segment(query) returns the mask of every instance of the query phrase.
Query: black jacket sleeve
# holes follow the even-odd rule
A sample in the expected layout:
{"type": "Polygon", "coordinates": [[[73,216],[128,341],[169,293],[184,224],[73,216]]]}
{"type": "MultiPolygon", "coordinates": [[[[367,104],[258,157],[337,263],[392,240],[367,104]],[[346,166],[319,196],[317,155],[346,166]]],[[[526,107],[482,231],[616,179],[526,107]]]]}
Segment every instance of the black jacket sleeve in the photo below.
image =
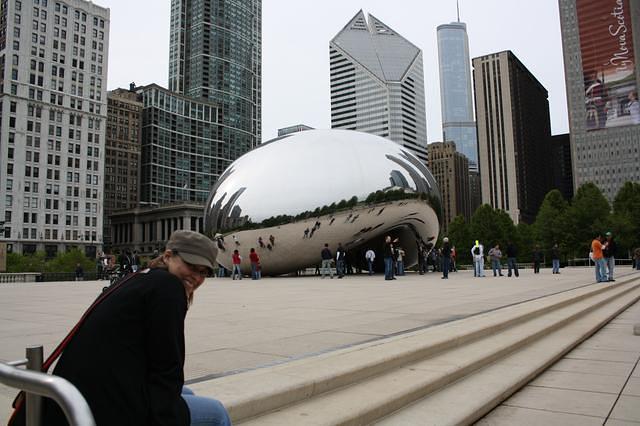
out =
{"type": "Polygon", "coordinates": [[[156,283],[148,294],[146,322],[146,347],[148,363],[148,370],[147,387],[151,420],[150,424],[159,425],[188,425],[190,421],[189,410],[181,396],[181,392],[184,381],[184,375],[183,371],[185,352],[184,335],[184,323],[187,307],[187,300],[183,285],[177,278],[169,274],[163,274],[163,279],[156,283]]]}

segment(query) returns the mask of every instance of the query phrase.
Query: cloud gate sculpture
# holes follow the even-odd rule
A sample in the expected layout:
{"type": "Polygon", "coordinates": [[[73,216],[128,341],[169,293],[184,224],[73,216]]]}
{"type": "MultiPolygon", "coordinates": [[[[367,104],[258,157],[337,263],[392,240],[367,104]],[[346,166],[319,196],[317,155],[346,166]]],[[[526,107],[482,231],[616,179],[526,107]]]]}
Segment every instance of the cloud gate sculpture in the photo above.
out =
{"type": "Polygon", "coordinates": [[[262,274],[279,275],[319,265],[321,249],[327,242],[333,254],[340,242],[347,252],[347,261],[355,267],[365,264],[364,252],[371,247],[376,253],[377,270],[382,264],[382,251],[384,236],[399,237],[399,244],[405,251],[405,265],[410,266],[417,263],[419,250],[430,250],[438,235],[441,211],[440,194],[435,180],[425,165],[402,146],[379,136],[348,130],[310,130],[288,135],[263,144],[234,161],[220,177],[205,204],[204,223],[206,234],[215,239],[219,248],[218,263],[231,270],[233,250],[238,249],[242,258],[242,273],[250,272],[249,250],[255,248],[261,260],[262,274]]]}

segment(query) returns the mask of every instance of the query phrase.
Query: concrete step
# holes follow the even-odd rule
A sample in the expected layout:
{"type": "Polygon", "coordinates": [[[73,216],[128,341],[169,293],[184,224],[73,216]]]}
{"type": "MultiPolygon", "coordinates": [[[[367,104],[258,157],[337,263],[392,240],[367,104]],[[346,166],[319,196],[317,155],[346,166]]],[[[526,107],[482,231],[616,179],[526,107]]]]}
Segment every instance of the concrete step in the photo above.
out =
{"type": "MultiPolygon", "coordinates": [[[[627,297],[621,297],[594,310],[512,353],[461,379],[428,395],[420,400],[393,413],[374,423],[382,426],[415,425],[455,425],[470,424],[477,421],[568,353],[578,344],[588,338],[632,304],[627,297]]],[[[627,294],[637,301],[640,289],[627,294]]]]}
{"type": "MultiPolygon", "coordinates": [[[[396,412],[386,420],[396,425],[407,418],[412,425],[423,411],[418,407],[430,404],[429,399],[465,381],[484,383],[483,372],[558,335],[564,335],[565,331],[578,323],[586,327],[582,333],[564,340],[565,347],[548,351],[549,357],[536,352],[535,362],[527,362],[526,375],[500,373],[505,378],[513,376],[508,385],[498,387],[495,392],[482,392],[482,409],[474,409],[472,413],[449,417],[466,422],[475,416],[481,416],[508,395],[604,323],[613,315],[640,298],[640,279],[633,278],[613,284],[594,284],[442,325],[283,364],[191,385],[197,394],[214,396],[224,403],[235,423],[252,424],[368,424],[396,412]],[[411,408],[402,409],[416,402],[411,408]]],[[[461,405],[475,405],[465,401],[461,405]]]]}

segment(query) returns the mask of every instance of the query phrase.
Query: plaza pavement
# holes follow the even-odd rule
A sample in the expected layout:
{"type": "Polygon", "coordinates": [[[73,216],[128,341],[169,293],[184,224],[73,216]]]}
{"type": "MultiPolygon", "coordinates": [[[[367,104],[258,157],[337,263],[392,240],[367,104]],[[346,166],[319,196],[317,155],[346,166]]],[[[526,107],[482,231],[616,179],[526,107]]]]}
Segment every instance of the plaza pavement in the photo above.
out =
{"type": "MultiPolygon", "coordinates": [[[[589,268],[565,268],[560,275],[552,275],[548,268],[537,275],[530,270],[523,270],[519,278],[496,277],[474,278],[470,270],[451,274],[449,280],[440,280],[440,274],[430,273],[424,276],[410,274],[393,281],[384,281],[382,276],[348,276],[343,279],[322,279],[313,276],[299,277],[265,278],[259,281],[210,278],[197,293],[186,320],[186,361],[185,370],[187,382],[194,383],[244,370],[271,365],[454,320],[593,283],[593,270],[589,268]]],[[[43,343],[46,356],[74,324],[101,289],[105,282],[80,282],[0,284],[0,360],[11,360],[24,357],[24,347],[43,343]]],[[[611,347],[595,348],[602,352],[586,352],[597,361],[633,364],[640,354],[640,337],[631,336],[629,322],[640,321],[638,303],[622,316],[621,323],[614,321],[599,333],[610,331],[601,341],[610,343],[611,347]]],[[[484,424],[509,424],[505,420],[514,408],[531,410],[532,419],[538,418],[538,411],[557,412],[557,408],[518,404],[509,400],[495,411],[497,417],[485,417],[484,424]]],[[[0,422],[7,418],[14,390],[0,386],[0,422]]],[[[637,397],[637,367],[635,375],[623,383],[618,379],[620,391],[630,383],[632,393],[616,399],[623,402],[637,397]]],[[[627,404],[625,410],[640,423],[640,404],[627,404]]],[[[528,387],[521,391],[535,399],[537,394],[528,387]]],[[[629,267],[617,269],[619,275],[632,273],[629,267]]],[[[616,394],[614,386],[607,389],[610,394],[616,394]]]]}

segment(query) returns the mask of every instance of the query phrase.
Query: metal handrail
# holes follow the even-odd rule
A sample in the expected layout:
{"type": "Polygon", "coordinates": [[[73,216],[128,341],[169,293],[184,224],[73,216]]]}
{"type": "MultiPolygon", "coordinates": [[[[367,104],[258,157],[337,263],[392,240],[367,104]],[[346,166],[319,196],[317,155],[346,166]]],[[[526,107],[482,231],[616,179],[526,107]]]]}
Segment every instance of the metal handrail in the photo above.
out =
{"type": "Polygon", "coordinates": [[[81,426],[95,426],[95,421],[91,411],[85,399],[75,386],[62,377],[55,376],[44,373],[17,368],[4,363],[0,362],[0,382],[11,387],[24,390],[29,393],[38,395],[50,398],[56,401],[61,408],[70,424],[81,426]]]}

